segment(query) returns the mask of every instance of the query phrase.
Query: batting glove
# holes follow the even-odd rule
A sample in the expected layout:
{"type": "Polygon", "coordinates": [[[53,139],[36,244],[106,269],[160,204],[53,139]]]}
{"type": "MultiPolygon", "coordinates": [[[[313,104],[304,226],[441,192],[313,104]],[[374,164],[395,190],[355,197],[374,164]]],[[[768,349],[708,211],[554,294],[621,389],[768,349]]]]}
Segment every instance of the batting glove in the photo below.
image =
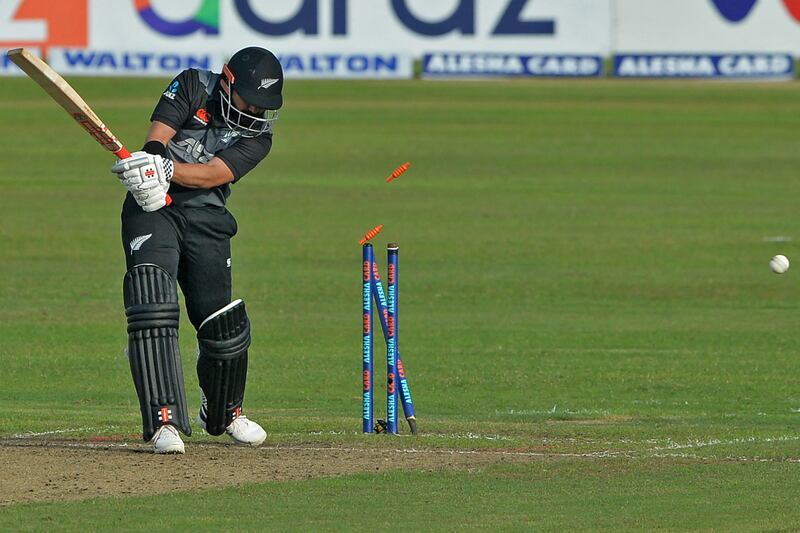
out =
{"type": "Polygon", "coordinates": [[[166,205],[166,197],[174,167],[172,161],[159,155],[155,155],[140,151],[134,153],[128,158],[116,161],[111,171],[117,175],[121,182],[131,193],[139,205],[146,211],[154,211],[166,205]]]}

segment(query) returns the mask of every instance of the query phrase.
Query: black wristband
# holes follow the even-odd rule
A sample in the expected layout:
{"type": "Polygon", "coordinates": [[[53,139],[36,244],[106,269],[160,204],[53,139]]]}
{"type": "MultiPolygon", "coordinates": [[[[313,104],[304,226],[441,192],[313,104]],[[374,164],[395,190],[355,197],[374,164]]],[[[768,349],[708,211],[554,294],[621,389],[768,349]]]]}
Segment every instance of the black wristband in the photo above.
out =
{"type": "Polygon", "coordinates": [[[142,149],[145,152],[152,155],[159,155],[165,158],[167,153],[166,146],[160,142],[155,140],[151,140],[146,143],[142,149]]]}

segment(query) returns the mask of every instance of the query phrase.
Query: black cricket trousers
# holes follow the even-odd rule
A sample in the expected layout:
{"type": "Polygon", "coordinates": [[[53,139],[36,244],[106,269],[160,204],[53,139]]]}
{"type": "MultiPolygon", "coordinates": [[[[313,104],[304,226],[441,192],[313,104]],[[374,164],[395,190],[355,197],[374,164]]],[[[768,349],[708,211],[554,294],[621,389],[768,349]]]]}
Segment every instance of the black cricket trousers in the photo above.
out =
{"type": "Polygon", "coordinates": [[[129,193],[124,202],[121,215],[122,225],[122,241],[128,270],[137,264],[150,263],[163,267],[179,284],[183,293],[189,318],[196,331],[205,318],[231,302],[231,251],[230,240],[236,233],[238,228],[235,218],[225,207],[183,207],[171,205],[149,213],[143,211],[129,193]]]}

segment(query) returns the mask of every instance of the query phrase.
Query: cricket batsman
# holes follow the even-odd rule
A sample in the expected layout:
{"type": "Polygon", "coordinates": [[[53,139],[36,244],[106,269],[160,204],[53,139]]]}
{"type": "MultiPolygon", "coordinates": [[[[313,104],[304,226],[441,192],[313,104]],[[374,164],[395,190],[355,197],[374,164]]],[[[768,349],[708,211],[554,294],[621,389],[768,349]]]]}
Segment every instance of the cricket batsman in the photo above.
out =
{"type": "Polygon", "coordinates": [[[123,283],[123,296],[128,325],[128,359],[142,414],[144,440],[152,443],[155,453],[185,453],[179,430],[189,437],[191,433],[178,340],[179,309],[177,286],[182,290],[190,322],[196,330],[198,345],[197,372],[202,394],[197,424],[212,436],[227,433],[235,444],[258,446],[266,439],[265,429],[242,414],[250,341],[250,324],[243,300],[231,298],[231,239],[237,232],[237,222],[225,206],[232,187],[271,152],[274,122],[282,105],[283,72],[277,57],[265,48],[249,47],[236,52],[219,73],[194,69],[183,70],[168,86],[155,107],[143,149],[118,162],[111,168],[128,191],[122,207],[122,239],[127,268],[123,283]]]}

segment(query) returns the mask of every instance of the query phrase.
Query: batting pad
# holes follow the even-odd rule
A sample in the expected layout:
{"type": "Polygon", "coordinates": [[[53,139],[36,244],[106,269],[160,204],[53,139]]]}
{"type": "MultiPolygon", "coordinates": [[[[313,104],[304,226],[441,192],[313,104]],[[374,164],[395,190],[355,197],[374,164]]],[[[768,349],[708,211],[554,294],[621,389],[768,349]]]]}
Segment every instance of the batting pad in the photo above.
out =
{"type": "Polygon", "coordinates": [[[131,371],[139,400],[143,423],[143,436],[145,441],[151,440],[158,428],[167,424],[173,425],[187,435],[191,435],[178,342],[179,306],[175,282],[166,270],[154,264],[141,264],[133,267],[126,273],[123,285],[124,299],[128,324],[128,354],[131,371]]]}
{"type": "Polygon", "coordinates": [[[240,415],[246,383],[248,359],[248,348],[251,342],[249,322],[243,300],[236,300],[205,319],[198,329],[199,356],[197,362],[197,371],[200,386],[207,399],[206,431],[212,435],[221,435],[236,417],[240,415]]]}

